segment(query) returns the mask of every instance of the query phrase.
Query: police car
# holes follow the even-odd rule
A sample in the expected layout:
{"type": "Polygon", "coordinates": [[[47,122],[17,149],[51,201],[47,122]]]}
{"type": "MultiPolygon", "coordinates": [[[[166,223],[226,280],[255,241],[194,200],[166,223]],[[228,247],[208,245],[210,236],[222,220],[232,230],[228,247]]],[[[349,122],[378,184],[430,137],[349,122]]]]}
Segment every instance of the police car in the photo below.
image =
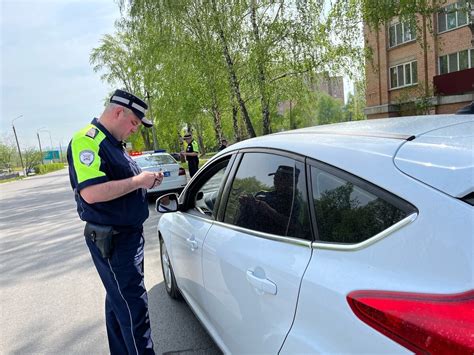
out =
{"type": "Polygon", "coordinates": [[[157,172],[162,171],[164,175],[164,179],[160,185],[147,190],[148,195],[160,195],[165,192],[180,192],[185,186],[187,182],[186,174],[184,169],[180,167],[178,162],[169,154],[163,151],[146,151],[144,152],[130,152],[131,156],[141,169],[143,171],[157,172]]]}

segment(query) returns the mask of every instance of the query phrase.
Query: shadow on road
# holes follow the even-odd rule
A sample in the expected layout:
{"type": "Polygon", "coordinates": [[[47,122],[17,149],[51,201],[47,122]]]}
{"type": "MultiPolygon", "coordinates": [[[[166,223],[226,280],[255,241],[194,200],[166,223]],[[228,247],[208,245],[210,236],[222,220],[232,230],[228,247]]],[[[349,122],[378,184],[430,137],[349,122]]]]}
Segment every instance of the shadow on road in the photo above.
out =
{"type": "Polygon", "coordinates": [[[41,186],[17,190],[14,196],[1,199],[0,204],[0,225],[5,237],[1,239],[0,252],[0,257],[2,261],[2,286],[6,286],[34,272],[35,280],[41,280],[45,281],[57,277],[59,273],[67,273],[82,268],[89,268],[91,263],[83,261],[89,256],[82,235],[83,222],[78,219],[74,199],[70,188],[60,181],[59,183],[50,183],[46,193],[41,186]],[[38,199],[38,193],[47,195],[45,199],[38,199]],[[51,225],[51,219],[54,219],[55,223],[51,225]]]}
{"type": "Polygon", "coordinates": [[[163,281],[153,287],[148,291],[150,318],[155,350],[156,354],[222,354],[191,311],[184,300],[173,300],[167,295],[163,281]]]}
{"type": "MultiPolygon", "coordinates": [[[[105,292],[94,267],[83,237],[84,222],[78,218],[73,193],[67,180],[67,170],[45,176],[37,176],[0,188],[0,226],[2,233],[0,240],[0,256],[2,297],[0,301],[1,321],[0,353],[31,354],[107,354],[108,350],[103,309],[105,292]]],[[[221,354],[184,301],[175,302],[167,296],[161,276],[159,242],[155,232],[159,216],[154,210],[154,202],[149,202],[150,216],[145,223],[145,279],[148,286],[151,324],[156,353],[179,354],[221,354]]]]}

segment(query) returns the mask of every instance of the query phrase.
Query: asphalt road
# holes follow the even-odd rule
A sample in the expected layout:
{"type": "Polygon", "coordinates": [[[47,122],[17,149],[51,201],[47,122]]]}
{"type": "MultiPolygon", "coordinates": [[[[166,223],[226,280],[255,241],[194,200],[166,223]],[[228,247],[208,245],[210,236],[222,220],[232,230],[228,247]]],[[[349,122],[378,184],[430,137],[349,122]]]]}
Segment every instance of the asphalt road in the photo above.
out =
{"type": "MultiPolygon", "coordinates": [[[[108,348],[104,317],[104,306],[105,292],[93,265],[82,235],[83,222],[78,219],[66,169],[49,174],[31,177],[18,181],[0,184],[0,354],[108,354],[108,348]]],[[[161,272],[159,246],[156,230],[158,215],[150,203],[150,216],[145,225],[145,282],[149,296],[149,306],[152,332],[156,354],[221,354],[217,347],[184,301],[172,301],[166,293],[161,272]]]]}

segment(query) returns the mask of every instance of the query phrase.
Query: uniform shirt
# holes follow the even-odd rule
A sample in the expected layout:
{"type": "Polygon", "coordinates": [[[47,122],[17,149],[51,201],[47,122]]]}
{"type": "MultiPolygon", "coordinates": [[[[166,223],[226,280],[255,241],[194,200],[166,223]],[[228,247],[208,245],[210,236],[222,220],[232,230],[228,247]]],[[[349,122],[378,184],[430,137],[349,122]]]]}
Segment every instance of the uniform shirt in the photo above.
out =
{"type": "MultiPolygon", "coordinates": [[[[188,144],[187,145],[186,151],[187,153],[194,152],[199,153],[199,148],[197,142],[194,140],[193,140],[188,144]]],[[[186,156],[186,160],[189,161],[199,161],[199,160],[198,156],[186,156]]]]}
{"type": "Polygon", "coordinates": [[[145,189],[138,189],[111,201],[88,204],[78,193],[85,187],[113,180],[119,180],[129,178],[139,174],[141,170],[135,162],[124,149],[122,142],[118,141],[106,130],[104,126],[95,119],[89,125],[75,134],[68,147],[67,156],[69,167],[69,173],[71,185],[75,193],[78,214],[82,220],[94,223],[129,228],[140,228],[149,215],[145,189]]]}

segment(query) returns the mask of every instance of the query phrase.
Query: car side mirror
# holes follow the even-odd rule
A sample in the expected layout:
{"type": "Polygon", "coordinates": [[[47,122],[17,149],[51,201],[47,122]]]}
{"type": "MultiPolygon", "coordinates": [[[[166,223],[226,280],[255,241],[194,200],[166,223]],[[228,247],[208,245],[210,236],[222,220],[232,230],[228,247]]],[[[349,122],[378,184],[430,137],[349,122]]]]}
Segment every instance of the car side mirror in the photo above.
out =
{"type": "Polygon", "coordinates": [[[178,195],[175,193],[171,193],[162,196],[157,199],[156,202],[155,208],[158,213],[163,213],[174,212],[178,211],[178,195]]]}
{"type": "Polygon", "coordinates": [[[196,201],[197,201],[201,200],[204,196],[203,192],[201,191],[199,191],[196,196],[196,201]]]}

